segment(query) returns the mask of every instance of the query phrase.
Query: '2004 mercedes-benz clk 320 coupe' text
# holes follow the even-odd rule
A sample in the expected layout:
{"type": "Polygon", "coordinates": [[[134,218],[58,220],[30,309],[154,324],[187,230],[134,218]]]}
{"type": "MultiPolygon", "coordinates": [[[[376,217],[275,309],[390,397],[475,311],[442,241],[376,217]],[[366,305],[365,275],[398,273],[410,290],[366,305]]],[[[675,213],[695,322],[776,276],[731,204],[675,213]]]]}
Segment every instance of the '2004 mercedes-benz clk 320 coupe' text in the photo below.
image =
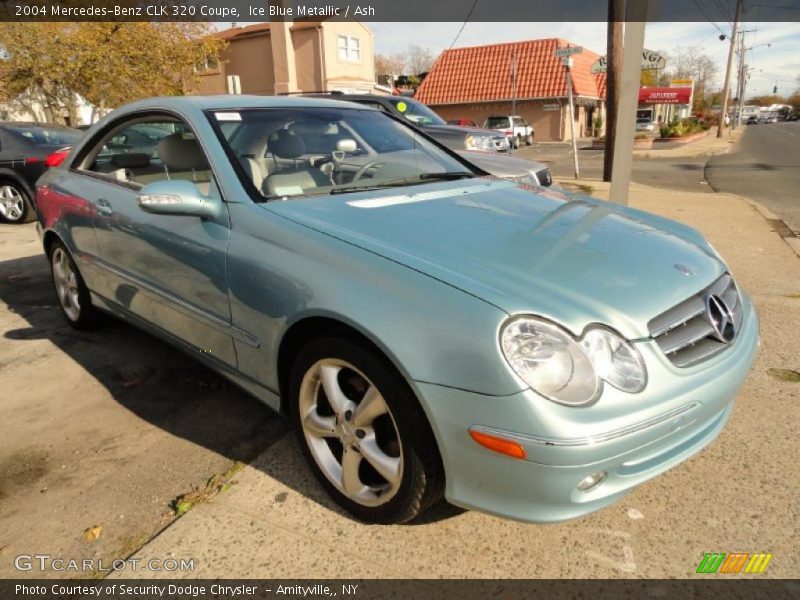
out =
{"type": "Polygon", "coordinates": [[[679,223],[583,196],[572,196],[490,177],[408,124],[370,108],[333,100],[291,97],[221,96],[153,99],[119,108],[92,128],[61,165],[40,178],[36,201],[39,225],[64,317],[76,328],[91,326],[99,309],[131,321],[186,350],[292,420],[311,469],[334,499],[359,519],[381,523],[407,522],[444,497],[453,504],[526,521],[554,521],[576,517],[609,505],[636,486],[697,453],[721,432],[756,352],[759,326],[753,307],[713,248],[695,231],[679,223]]]}

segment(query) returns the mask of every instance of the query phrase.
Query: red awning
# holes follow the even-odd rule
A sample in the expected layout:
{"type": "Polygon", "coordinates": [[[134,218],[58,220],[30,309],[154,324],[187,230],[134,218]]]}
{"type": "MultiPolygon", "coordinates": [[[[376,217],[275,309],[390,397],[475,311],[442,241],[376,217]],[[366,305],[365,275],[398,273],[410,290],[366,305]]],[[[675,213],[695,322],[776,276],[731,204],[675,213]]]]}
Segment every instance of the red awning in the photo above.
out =
{"type": "Polygon", "coordinates": [[[691,96],[692,88],[688,87],[642,87],[639,91],[639,96],[638,100],[640,104],[689,104],[691,96]]]}

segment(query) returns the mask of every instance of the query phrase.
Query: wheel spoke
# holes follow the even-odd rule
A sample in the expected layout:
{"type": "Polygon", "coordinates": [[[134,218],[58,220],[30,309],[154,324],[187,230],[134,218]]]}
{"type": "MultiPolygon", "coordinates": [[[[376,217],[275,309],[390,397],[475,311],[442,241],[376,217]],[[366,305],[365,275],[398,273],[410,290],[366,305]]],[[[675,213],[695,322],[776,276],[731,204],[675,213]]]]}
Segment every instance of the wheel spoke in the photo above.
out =
{"type": "Polygon", "coordinates": [[[323,388],[329,403],[336,414],[341,417],[349,410],[352,410],[356,405],[345,396],[338,382],[338,375],[342,367],[325,365],[320,368],[320,376],[323,388]]]}
{"type": "Polygon", "coordinates": [[[361,454],[384,479],[393,486],[400,484],[401,461],[400,458],[388,456],[378,445],[376,441],[374,431],[363,439],[359,445],[361,454]]]}
{"type": "Polygon", "coordinates": [[[341,483],[344,493],[351,498],[360,495],[366,487],[361,481],[359,475],[359,468],[362,458],[359,453],[345,446],[342,458],[342,470],[341,483]]]}
{"type": "Polygon", "coordinates": [[[375,386],[370,386],[361,401],[357,406],[354,412],[353,423],[357,426],[365,426],[369,425],[379,416],[389,412],[387,404],[375,386]]]}
{"type": "Polygon", "coordinates": [[[315,407],[312,407],[303,420],[303,428],[310,433],[318,437],[334,437],[336,434],[334,417],[325,417],[320,415],[315,407]]]}

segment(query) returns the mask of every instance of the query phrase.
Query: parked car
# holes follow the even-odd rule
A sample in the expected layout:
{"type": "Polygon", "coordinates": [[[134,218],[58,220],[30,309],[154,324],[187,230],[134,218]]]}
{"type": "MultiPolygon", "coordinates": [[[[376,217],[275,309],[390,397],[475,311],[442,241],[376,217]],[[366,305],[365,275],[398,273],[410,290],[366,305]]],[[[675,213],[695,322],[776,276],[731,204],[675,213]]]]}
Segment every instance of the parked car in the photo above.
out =
{"type": "Polygon", "coordinates": [[[753,115],[749,117],[748,118],[746,122],[747,125],[754,125],[759,123],[759,119],[757,116],[753,115]]]}
{"type": "Polygon", "coordinates": [[[533,145],[535,132],[532,126],[530,126],[524,118],[518,116],[506,115],[492,115],[487,118],[484,127],[488,129],[496,130],[502,132],[507,138],[510,144],[515,148],[519,148],[522,142],[529,146],[533,145]]]}
{"type": "Polygon", "coordinates": [[[65,127],[37,123],[15,122],[0,122],[0,223],[24,223],[34,220],[34,210],[33,203],[35,182],[47,168],[46,157],[56,150],[72,144],[81,136],[81,132],[65,127]]]}
{"type": "Polygon", "coordinates": [[[648,118],[636,118],[636,131],[639,132],[653,133],[655,129],[652,119],[648,118]]]}
{"type": "Polygon", "coordinates": [[[367,109],[321,98],[236,96],[162,98],[137,102],[115,110],[75,146],[63,164],[44,173],[37,190],[39,229],[64,318],[78,330],[97,324],[98,310],[117,315],[175,344],[291,419],[310,469],[336,502],[359,519],[380,523],[404,522],[428,510],[442,495],[453,504],[527,521],[556,521],[580,516],[613,504],[632,488],[696,454],[721,432],[757,350],[758,320],[750,299],[736,284],[722,259],[697,231],[666,218],[583,196],[568,197],[489,176],[404,122],[367,109]],[[182,129],[159,140],[155,154],[102,154],[110,138],[143,123],[182,129]]]}
{"type": "Polygon", "coordinates": [[[452,119],[445,121],[449,125],[454,125],[462,127],[478,128],[477,124],[473,120],[469,119],[465,119],[461,118],[462,119],[452,119]]]}
{"type": "Polygon", "coordinates": [[[368,94],[348,94],[337,92],[326,92],[321,94],[302,94],[309,97],[323,96],[373,107],[408,121],[442,144],[456,151],[469,150],[495,152],[504,152],[509,150],[506,138],[493,131],[475,128],[468,128],[449,124],[426,105],[409,97],[368,94]]]}
{"type": "MultiPolygon", "coordinates": [[[[508,141],[504,135],[485,129],[469,129],[459,126],[449,125],[427,106],[415,100],[406,97],[373,95],[369,94],[357,95],[338,93],[326,94],[302,94],[314,97],[324,96],[339,100],[348,101],[372,107],[410,122],[432,138],[460,154],[487,172],[498,177],[530,181],[531,174],[549,172],[548,168],[541,163],[524,159],[509,161],[495,161],[497,153],[506,153],[508,149],[508,141]]],[[[552,178],[538,177],[542,181],[552,181],[552,178]]]]}

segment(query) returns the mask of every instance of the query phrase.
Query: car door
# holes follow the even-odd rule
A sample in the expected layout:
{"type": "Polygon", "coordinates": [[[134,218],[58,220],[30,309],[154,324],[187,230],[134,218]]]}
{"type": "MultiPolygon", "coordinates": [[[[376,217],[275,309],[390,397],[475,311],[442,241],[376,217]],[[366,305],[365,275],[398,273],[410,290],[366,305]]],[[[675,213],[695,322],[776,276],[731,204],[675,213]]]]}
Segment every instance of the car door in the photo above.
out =
{"type": "Polygon", "coordinates": [[[236,363],[231,332],[231,320],[227,289],[226,256],[230,230],[227,208],[215,219],[193,216],[146,213],[138,204],[138,195],[146,184],[168,179],[186,179],[193,182],[200,192],[211,197],[220,195],[212,169],[198,140],[186,124],[170,115],[137,115],[120,121],[101,132],[78,158],[72,176],[80,180],[73,185],[94,204],[94,227],[98,245],[97,263],[102,274],[95,291],[115,307],[128,311],[185,342],[197,351],[230,365],[236,363]],[[108,141],[136,136],[129,134],[144,123],[161,138],[151,146],[116,151],[109,148],[108,141]]]}

